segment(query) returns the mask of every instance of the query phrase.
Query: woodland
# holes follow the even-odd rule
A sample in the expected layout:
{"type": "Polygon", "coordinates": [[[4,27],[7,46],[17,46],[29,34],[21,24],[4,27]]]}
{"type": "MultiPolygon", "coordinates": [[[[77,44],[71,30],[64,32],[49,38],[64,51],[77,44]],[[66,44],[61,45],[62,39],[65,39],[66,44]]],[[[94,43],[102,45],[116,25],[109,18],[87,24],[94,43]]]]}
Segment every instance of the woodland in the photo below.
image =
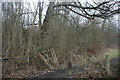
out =
{"type": "Polygon", "coordinates": [[[37,78],[35,77],[43,78],[101,78],[118,77],[119,71],[118,65],[118,61],[120,58],[118,54],[119,39],[120,13],[120,0],[93,0],[90,3],[89,0],[83,1],[77,0],[69,2],[61,2],[57,0],[50,2],[46,2],[42,0],[39,0],[35,2],[23,2],[25,1],[17,2],[0,2],[2,11],[2,55],[0,55],[0,60],[2,60],[2,78],[37,78]]]}

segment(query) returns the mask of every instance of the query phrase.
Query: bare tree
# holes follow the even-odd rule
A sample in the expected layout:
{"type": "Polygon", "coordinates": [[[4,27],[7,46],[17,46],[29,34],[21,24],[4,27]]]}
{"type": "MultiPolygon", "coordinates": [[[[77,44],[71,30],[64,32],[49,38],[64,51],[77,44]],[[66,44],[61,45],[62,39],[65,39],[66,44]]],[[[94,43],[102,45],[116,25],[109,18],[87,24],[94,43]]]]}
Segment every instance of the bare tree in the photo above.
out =
{"type": "Polygon", "coordinates": [[[113,15],[116,14],[120,13],[120,8],[118,7],[117,7],[120,3],[120,1],[111,1],[97,2],[98,3],[94,2],[94,4],[90,4],[89,2],[86,2],[85,5],[82,4],[78,1],[75,2],[67,4],[69,3],[62,3],[54,5],[54,9],[55,7],[59,7],[62,6],[67,7],[65,8],[81,16],[85,17],[89,19],[94,19],[96,17],[100,18],[104,18],[104,19],[108,18],[113,15]],[[72,7],[75,8],[77,9],[72,9],[72,7]]]}

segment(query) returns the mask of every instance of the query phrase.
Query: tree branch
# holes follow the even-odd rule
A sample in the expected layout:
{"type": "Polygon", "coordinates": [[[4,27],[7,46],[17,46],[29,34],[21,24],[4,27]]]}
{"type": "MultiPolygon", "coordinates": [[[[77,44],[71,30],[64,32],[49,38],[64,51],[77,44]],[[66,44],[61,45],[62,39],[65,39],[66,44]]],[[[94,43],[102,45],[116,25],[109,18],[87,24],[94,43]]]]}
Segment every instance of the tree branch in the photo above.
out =
{"type": "Polygon", "coordinates": [[[74,13],[75,13],[86,18],[90,19],[94,19],[96,17],[102,18],[106,19],[113,15],[120,13],[120,8],[115,6],[118,6],[120,3],[120,1],[104,1],[106,2],[102,2],[98,4],[96,4],[96,6],[89,4],[89,7],[88,5],[84,5],[84,6],[79,2],[74,3],[76,4],[68,3],[62,3],[54,5],[53,8],[63,6],[65,7],[74,13]],[[76,11],[76,9],[79,9],[79,11],[76,11]],[[72,7],[75,8],[73,11],[72,7]]]}

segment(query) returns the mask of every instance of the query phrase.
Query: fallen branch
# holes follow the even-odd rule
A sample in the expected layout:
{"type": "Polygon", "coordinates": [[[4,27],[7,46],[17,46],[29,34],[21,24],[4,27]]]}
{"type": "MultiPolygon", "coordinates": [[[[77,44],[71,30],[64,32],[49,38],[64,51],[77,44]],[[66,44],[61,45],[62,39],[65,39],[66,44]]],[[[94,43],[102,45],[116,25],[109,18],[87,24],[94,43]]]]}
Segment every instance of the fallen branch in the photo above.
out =
{"type": "Polygon", "coordinates": [[[40,56],[45,63],[45,64],[49,66],[50,69],[54,69],[53,68],[44,57],[44,55],[43,57],[41,53],[39,53],[40,56]]]}

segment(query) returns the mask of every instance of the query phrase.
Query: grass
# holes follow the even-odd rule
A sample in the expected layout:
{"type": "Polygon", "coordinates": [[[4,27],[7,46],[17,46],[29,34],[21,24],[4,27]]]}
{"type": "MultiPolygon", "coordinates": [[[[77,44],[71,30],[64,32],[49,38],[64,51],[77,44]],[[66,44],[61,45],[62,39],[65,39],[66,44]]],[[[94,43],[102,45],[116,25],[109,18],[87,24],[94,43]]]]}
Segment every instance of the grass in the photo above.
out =
{"type": "Polygon", "coordinates": [[[103,57],[104,59],[106,55],[109,55],[110,59],[117,58],[118,56],[118,49],[108,49],[107,51],[102,54],[98,55],[98,57],[103,57]]]}

